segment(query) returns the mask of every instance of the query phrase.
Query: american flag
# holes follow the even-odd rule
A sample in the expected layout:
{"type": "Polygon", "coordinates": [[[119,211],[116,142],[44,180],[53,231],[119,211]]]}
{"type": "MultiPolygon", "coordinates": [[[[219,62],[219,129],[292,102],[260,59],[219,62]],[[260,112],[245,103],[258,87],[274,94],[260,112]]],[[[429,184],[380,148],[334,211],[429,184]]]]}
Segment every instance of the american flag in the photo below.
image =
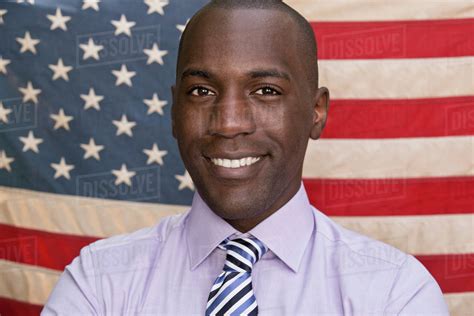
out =
{"type": "MultiPolygon", "coordinates": [[[[194,186],[180,159],[175,141],[171,135],[170,107],[179,38],[189,18],[208,1],[164,0],[124,1],[72,0],[0,1],[0,315],[37,315],[63,270],[79,252],[80,248],[98,239],[152,225],[162,217],[183,211],[190,205],[194,186]]],[[[305,187],[313,204],[344,226],[388,243],[415,255],[428,269],[440,284],[453,315],[468,315],[474,312],[474,58],[474,5],[472,1],[406,0],[394,2],[387,0],[291,0],[286,2],[311,21],[318,41],[321,84],[329,87],[332,99],[327,126],[322,139],[310,142],[303,171],[305,187]]]]}

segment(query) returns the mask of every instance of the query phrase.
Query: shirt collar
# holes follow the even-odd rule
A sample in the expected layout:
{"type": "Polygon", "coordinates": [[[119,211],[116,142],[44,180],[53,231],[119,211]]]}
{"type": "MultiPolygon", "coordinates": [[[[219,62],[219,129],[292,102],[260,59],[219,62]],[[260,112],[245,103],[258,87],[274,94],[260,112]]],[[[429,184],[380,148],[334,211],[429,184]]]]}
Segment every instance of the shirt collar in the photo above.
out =
{"type": "Polygon", "coordinates": [[[196,191],[193,198],[191,209],[185,224],[187,229],[187,240],[188,252],[190,256],[191,270],[193,270],[227,237],[238,231],[212,211],[203,200],[197,191],[196,191]]]}
{"type": "MultiPolygon", "coordinates": [[[[302,183],[300,189],[286,204],[247,233],[254,236],[260,240],[278,257],[295,272],[297,272],[306,247],[313,232],[314,226],[314,220],[313,211],[309,202],[306,192],[302,183]]],[[[196,191],[193,200],[192,205],[187,222],[187,240],[188,250],[190,257],[191,269],[193,270],[225,239],[238,231],[212,211],[202,199],[196,191]]]]}

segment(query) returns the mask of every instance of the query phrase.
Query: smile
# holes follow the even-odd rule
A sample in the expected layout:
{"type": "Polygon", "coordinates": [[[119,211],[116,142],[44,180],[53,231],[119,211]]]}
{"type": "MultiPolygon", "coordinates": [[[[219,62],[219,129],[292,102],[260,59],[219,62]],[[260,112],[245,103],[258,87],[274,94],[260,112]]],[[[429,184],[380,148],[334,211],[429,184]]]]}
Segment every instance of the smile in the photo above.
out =
{"type": "Polygon", "coordinates": [[[252,165],[259,161],[262,157],[242,157],[244,158],[236,159],[214,158],[210,159],[214,165],[221,166],[221,167],[234,169],[252,165]]]}

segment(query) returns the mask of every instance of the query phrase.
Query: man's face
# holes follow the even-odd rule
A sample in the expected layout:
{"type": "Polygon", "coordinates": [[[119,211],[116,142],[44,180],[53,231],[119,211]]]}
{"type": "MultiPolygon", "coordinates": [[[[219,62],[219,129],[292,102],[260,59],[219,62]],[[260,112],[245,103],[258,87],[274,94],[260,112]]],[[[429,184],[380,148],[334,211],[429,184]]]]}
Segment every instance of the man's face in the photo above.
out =
{"type": "Polygon", "coordinates": [[[273,10],[219,10],[214,9],[199,17],[198,23],[191,24],[184,40],[178,67],[177,81],[173,91],[173,133],[176,137],[182,158],[200,194],[213,211],[221,217],[230,221],[265,217],[286,203],[300,187],[303,160],[309,136],[314,136],[315,124],[326,112],[316,105],[318,97],[313,83],[308,83],[306,58],[297,50],[298,30],[293,21],[283,13],[273,10]]]}

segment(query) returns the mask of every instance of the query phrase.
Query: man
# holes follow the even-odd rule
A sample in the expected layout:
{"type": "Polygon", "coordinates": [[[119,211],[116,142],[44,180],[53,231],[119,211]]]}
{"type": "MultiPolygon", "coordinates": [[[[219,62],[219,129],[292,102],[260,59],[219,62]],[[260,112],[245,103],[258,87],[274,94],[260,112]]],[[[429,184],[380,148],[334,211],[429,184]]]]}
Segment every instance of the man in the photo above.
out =
{"type": "Polygon", "coordinates": [[[310,26],[300,15],[280,1],[217,0],[210,3],[191,19],[181,39],[173,98],[173,134],[177,141],[183,161],[197,188],[191,209],[182,215],[166,218],[152,228],[96,242],[83,249],[80,256],[67,267],[42,313],[76,314],[231,315],[377,315],[448,314],[439,286],[417,260],[389,246],[343,229],[310,205],[302,183],[302,164],[309,139],[318,139],[326,121],[329,98],[328,89],[318,86],[316,43],[310,26]]]}

